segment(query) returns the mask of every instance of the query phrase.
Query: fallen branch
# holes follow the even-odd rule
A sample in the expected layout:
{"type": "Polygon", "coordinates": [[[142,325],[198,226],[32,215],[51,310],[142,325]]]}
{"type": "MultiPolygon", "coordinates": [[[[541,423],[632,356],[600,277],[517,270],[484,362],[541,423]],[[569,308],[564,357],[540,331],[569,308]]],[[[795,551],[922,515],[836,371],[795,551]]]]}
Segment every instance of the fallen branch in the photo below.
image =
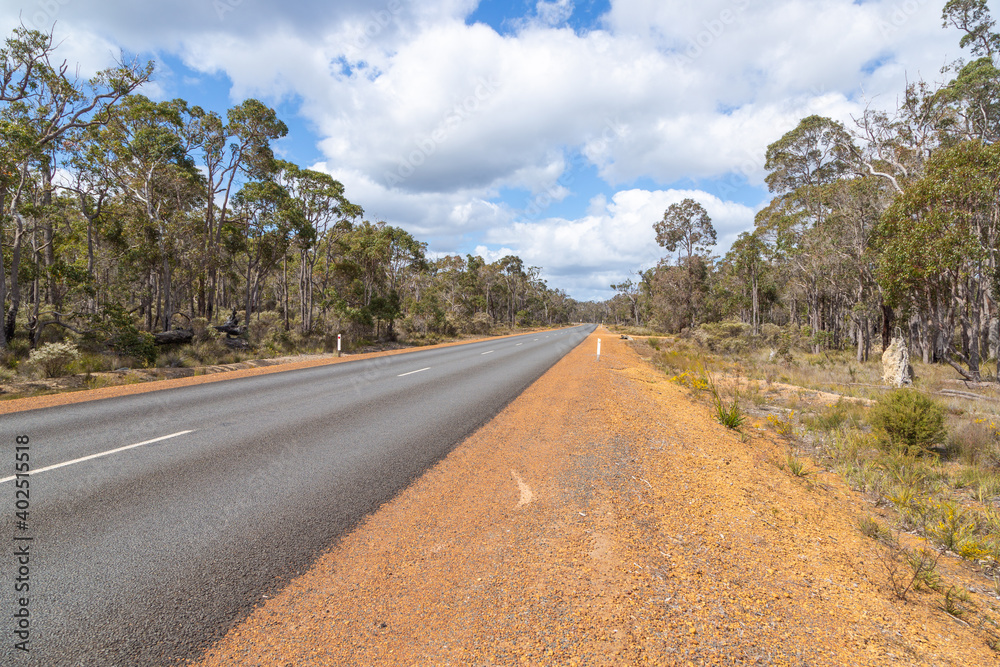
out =
{"type": "Polygon", "coordinates": [[[154,340],[157,345],[180,344],[189,343],[193,340],[194,332],[192,329],[174,329],[174,330],[163,332],[153,334],[154,340]]]}
{"type": "Polygon", "coordinates": [[[944,389],[934,393],[937,395],[978,400],[984,400],[995,401],[999,399],[993,397],[984,396],[968,392],[964,392],[956,390],[944,389]]]}

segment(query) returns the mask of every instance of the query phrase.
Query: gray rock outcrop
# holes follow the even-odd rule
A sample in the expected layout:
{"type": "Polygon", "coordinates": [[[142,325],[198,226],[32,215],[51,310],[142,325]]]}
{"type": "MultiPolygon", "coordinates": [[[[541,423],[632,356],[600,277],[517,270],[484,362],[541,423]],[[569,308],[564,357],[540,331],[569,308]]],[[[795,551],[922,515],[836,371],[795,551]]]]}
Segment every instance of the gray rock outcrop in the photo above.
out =
{"type": "Polygon", "coordinates": [[[883,381],[896,387],[908,386],[912,384],[913,376],[913,369],[909,362],[909,355],[905,340],[900,337],[894,337],[882,355],[883,373],[883,381]]]}

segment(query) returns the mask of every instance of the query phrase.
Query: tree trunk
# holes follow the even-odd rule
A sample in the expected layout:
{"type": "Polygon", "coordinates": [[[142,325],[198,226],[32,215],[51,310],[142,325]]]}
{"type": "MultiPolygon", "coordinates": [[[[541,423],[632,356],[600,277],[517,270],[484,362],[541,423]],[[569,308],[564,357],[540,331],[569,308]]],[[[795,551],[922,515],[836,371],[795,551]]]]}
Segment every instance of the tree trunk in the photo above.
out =
{"type": "Polygon", "coordinates": [[[289,295],[287,271],[287,256],[282,258],[282,277],[283,299],[283,319],[284,329],[286,332],[290,330],[288,310],[289,303],[289,295]]]}
{"type": "Polygon", "coordinates": [[[892,327],[895,318],[893,309],[884,303],[880,306],[882,318],[881,322],[882,352],[884,353],[891,341],[892,335],[892,327]]]}
{"type": "Polygon", "coordinates": [[[57,310],[61,310],[60,302],[59,289],[56,279],[51,270],[55,262],[53,225],[48,210],[52,203],[52,196],[51,173],[48,167],[42,170],[43,178],[43,192],[42,203],[45,208],[41,220],[44,246],[43,251],[44,266],[48,274],[48,303],[54,306],[57,310]]]}
{"type": "Polygon", "coordinates": [[[11,256],[10,279],[10,305],[6,314],[3,328],[6,342],[13,339],[15,332],[16,321],[20,306],[21,294],[19,275],[24,228],[23,219],[19,213],[14,212],[15,225],[11,256]]]}
{"type": "MultiPolygon", "coordinates": [[[[5,262],[2,250],[0,250],[0,314],[2,314],[5,305],[7,296],[7,285],[5,269],[5,262]]],[[[3,239],[3,222],[5,215],[6,189],[0,184],[0,239],[3,239]]],[[[8,346],[8,338],[6,335],[5,327],[0,326],[0,349],[6,349],[8,346]]]]}
{"type": "Polygon", "coordinates": [[[163,297],[162,328],[163,331],[169,331],[173,313],[172,292],[172,282],[171,269],[168,258],[164,255],[163,262],[161,284],[161,293],[163,297]]]}
{"type": "Polygon", "coordinates": [[[161,332],[154,334],[155,343],[160,345],[186,343],[190,343],[193,339],[194,334],[193,330],[187,329],[179,329],[175,330],[161,332]]]}

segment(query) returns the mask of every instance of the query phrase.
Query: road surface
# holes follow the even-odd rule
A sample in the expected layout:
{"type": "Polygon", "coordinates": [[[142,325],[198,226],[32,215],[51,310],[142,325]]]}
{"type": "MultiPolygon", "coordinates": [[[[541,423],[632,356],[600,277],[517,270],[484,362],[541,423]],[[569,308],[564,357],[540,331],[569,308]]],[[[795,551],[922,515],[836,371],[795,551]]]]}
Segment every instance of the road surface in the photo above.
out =
{"type": "Polygon", "coordinates": [[[595,329],[592,325],[532,334],[12,414],[0,418],[4,443],[0,460],[0,538],[7,544],[0,565],[2,664],[46,666],[163,665],[194,656],[307,566],[340,536],[453,449],[455,445],[498,412],[595,329]],[[31,476],[15,478],[17,453],[28,454],[31,476]]]}

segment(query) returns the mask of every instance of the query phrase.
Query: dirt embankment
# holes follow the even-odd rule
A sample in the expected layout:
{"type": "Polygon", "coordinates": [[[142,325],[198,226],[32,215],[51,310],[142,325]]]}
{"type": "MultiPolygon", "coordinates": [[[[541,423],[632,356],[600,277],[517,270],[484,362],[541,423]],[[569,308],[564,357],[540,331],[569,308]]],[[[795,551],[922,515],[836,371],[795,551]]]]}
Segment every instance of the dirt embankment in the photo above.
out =
{"type": "Polygon", "coordinates": [[[707,411],[606,332],[600,362],[594,356],[597,334],[571,353],[484,428],[349,535],[276,598],[268,600],[206,655],[201,665],[629,665],[633,664],[988,665],[998,661],[979,633],[917,595],[909,603],[895,600],[872,541],[854,528],[865,504],[831,475],[817,474],[808,483],[777,468],[783,446],[760,437],[744,438],[712,421],[707,411]]]}

